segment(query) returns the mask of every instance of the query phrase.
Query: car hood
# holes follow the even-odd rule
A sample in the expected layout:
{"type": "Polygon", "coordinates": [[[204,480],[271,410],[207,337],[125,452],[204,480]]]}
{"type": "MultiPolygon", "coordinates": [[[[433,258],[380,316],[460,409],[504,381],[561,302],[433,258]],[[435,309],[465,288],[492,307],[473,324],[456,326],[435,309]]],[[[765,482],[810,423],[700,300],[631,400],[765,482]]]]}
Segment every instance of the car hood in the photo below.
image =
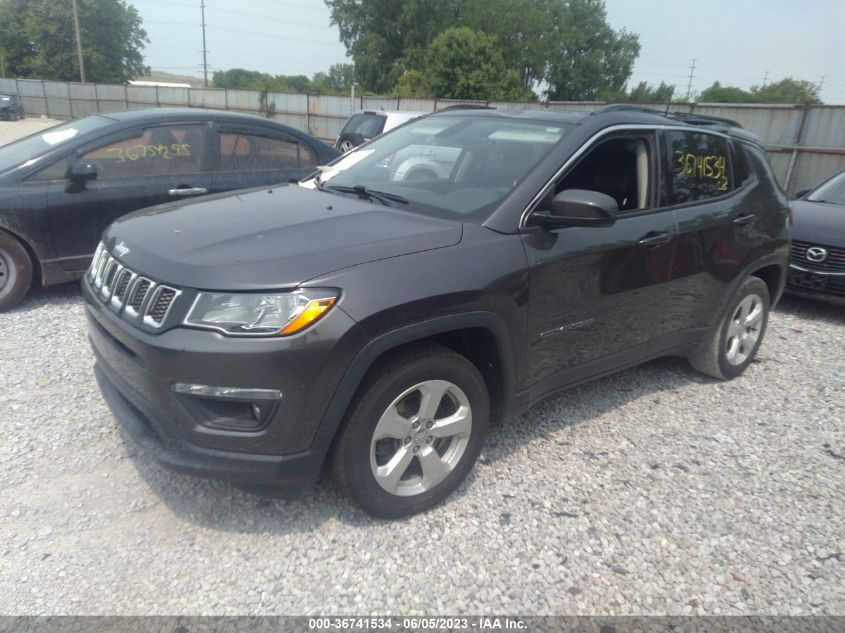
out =
{"type": "Polygon", "coordinates": [[[426,217],[365,200],[293,186],[283,186],[222,194],[193,201],[160,205],[125,216],[111,225],[104,234],[104,242],[109,252],[130,268],[160,281],[191,288],[227,290],[290,288],[318,275],[371,261],[454,245],[461,240],[462,224],[426,217]]]}
{"type": "Polygon", "coordinates": [[[792,201],[794,223],[791,232],[791,238],[795,240],[822,244],[834,246],[845,247],[845,206],[835,204],[814,202],[803,200],[792,201]]]}

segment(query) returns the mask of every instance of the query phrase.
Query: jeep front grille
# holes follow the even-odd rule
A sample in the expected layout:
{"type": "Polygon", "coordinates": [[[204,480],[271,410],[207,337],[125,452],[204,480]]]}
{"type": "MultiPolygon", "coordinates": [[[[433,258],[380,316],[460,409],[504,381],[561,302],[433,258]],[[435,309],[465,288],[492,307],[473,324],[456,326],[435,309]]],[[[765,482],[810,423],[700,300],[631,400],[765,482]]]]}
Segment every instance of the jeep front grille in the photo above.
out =
{"type": "Polygon", "coordinates": [[[109,254],[102,244],[99,244],[87,276],[89,282],[100,300],[118,312],[127,320],[136,322],[141,321],[144,325],[160,329],[181,291],[175,288],[155,282],[126,267],[109,254]]]}

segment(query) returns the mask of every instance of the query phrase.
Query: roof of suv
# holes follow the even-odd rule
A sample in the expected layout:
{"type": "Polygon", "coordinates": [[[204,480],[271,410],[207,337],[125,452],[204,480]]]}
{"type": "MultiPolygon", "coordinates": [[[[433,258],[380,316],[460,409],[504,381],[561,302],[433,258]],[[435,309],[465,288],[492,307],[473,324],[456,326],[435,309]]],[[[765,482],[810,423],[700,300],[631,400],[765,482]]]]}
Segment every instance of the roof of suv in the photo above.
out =
{"type": "MultiPolygon", "coordinates": [[[[492,109],[467,108],[464,112],[480,117],[502,117],[548,121],[558,121],[562,123],[579,124],[593,123],[602,128],[614,125],[628,124],[633,125],[652,125],[689,127],[691,129],[708,129],[732,136],[762,146],[762,141],[755,135],[743,129],[738,122],[725,118],[679,112],[664,112],[644,107],[620,104],[601,107],[591,112],[577,111],[561,111],[538,108],[514,111],[492,109]]],[[[453,113],[460,107],[450,107],[449,112],[439,111],[433,115],[453,113]]]]}

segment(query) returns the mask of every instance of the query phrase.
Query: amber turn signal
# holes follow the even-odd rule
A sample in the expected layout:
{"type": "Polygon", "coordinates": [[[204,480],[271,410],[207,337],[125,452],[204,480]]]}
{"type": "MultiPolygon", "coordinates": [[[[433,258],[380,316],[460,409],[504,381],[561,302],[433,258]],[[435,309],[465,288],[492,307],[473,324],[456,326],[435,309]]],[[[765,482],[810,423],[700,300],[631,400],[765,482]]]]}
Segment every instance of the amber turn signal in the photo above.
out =
{"type": "Polygon", "coordinates": [[[302,311],[302,312],[287,324],[284,328],[278,332],[282,335],[289,335],[294,334],[308,327],[321,318],[336,302],[336,297],[323,298],[311,300],[302,311]]]}

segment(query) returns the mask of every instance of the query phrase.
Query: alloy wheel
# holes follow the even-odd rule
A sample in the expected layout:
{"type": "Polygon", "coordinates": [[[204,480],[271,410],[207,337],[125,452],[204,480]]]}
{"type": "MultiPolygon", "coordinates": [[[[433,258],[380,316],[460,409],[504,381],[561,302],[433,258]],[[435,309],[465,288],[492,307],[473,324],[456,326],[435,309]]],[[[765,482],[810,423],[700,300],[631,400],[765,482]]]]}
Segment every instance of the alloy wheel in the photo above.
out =
{"type": "Polygon", "coordinates": [[[406,390],[393,400],[381,416],[371,439],[370,463],[373,476],[380,486],[389,493],[399,496],[413,496],[429,491],[441,483],[458,464],[466,451],[472,429],[472,410],[466,394],[455,384],[442,380],[427,380],[406,390]]]}
{"type": "Polygon", "coordinates": [[[728,326],[726,341],[726,359],[732,365],[740,365],[746,361],[753,351],[760,336],[764,313],[764,306],[761,297],[755,294],[749,294],[740,302],[735,311],[728,326]]]}

